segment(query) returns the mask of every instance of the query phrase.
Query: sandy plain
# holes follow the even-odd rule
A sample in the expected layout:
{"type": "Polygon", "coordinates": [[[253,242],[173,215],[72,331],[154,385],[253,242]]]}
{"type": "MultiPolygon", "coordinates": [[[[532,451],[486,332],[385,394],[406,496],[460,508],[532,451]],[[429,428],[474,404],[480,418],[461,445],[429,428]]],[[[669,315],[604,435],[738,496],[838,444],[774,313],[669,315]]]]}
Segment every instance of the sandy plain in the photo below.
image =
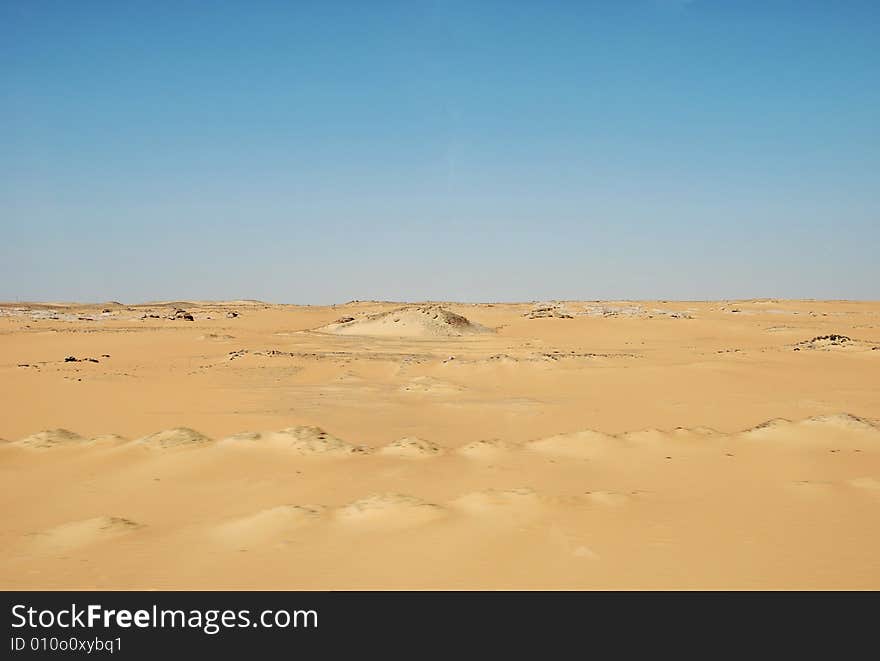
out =
{"type": "Polygon", "coordinates": [[[880,589],[880,302],[762,300],[709,302],[572,302],[410,305],[357,301],[328,307],[271,305],[252,301],[93,305],[0,303],[0,584],[1,588],[462,589],[710,589],[880,589]]]}

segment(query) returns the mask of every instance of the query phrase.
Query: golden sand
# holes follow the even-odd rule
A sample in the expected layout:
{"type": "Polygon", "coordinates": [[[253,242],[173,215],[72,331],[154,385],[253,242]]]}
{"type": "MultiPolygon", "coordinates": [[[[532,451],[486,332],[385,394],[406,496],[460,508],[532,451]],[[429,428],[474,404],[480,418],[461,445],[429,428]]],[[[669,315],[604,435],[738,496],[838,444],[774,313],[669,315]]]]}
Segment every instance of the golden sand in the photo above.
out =
{"type": "Polygon", "coordinates": [[[729,302],[550,302],[474,305],[355,302],[329,307],[278,306],[254,302],[74,305],[0,304],[0,518],[0,588],[216,588],[304,589],[344,588],[880,588],[880,303],[757,300],[729,302]]]}

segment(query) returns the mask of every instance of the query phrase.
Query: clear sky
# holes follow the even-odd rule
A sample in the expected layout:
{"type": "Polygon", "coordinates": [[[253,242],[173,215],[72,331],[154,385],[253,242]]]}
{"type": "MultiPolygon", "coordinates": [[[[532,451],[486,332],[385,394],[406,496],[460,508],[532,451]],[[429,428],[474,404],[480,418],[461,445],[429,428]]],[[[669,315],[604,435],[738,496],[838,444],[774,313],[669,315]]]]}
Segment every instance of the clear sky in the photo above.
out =
{"type": "Polygon", "coordinates": [[[256,298],[278,302],[325,303],[367,298],[476,300],[788,297],[880,299],[880,2],[790,0],[435,1],[265,2],[0,0],[0,300],[122,300],[256,298]]]}

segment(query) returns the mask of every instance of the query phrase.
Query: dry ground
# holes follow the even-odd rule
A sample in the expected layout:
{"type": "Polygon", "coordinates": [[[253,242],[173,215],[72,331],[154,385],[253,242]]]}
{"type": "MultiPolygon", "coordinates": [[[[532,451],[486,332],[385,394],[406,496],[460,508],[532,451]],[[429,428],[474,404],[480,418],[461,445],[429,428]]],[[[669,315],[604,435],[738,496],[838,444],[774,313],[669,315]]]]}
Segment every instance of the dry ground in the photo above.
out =
{"type": "Polygon", "coordinates": [[[296,307],[247,302],[126,305],[0,305],[0,485],[0,588],[880,588],[880,303],[760,300],[728,302],[558,302],[543,304],[424,305],[398,312],[400,304],[363,302],[327,307],[296,307]]]}

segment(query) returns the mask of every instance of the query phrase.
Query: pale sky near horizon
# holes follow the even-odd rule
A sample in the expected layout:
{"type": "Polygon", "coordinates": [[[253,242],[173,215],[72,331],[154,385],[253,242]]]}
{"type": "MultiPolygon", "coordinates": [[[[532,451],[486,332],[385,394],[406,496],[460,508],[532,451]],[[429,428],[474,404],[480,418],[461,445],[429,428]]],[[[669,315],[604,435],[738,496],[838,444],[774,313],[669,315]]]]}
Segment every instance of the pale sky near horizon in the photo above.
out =
{"type": "Polygon", "coordinates": [[[253,298],[277,302],[323,304],[355,299],[488,301],[550,299],[703,299],[765,297],[880,299],[880,2],[623,0],[602,2],[131,2],[3,0],[0,14],[0,300],[121,300],[253,298]]]}

